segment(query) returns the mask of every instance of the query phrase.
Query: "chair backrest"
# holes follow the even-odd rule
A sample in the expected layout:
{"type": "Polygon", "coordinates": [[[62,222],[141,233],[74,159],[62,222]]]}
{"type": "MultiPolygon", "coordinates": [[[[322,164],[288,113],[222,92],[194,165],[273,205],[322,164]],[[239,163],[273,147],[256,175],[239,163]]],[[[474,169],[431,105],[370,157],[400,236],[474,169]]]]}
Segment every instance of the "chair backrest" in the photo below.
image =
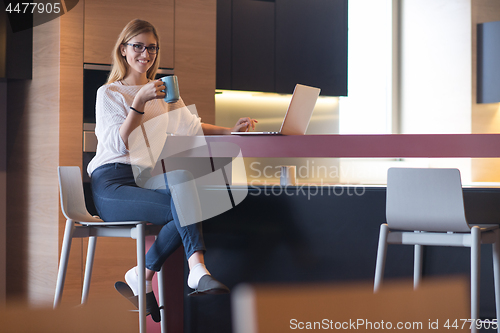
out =
{"type": "Polygon", "coordinates": [[[433,169],[411,168],[390,168],[388,171],[386,213],[387,223],[391,229],[433,231],[453,231],[460,232],[471,231],[465,217],[462,188],[459,169],[433,169]]]}
{"type": "Polygon", "coordinates": [[[85,205],[84,195],[82,181],[80,168],[77,166],[59,166],[58,169],[60,194],[61,200],[61,205],[64,216],[68,219],[84,222],[97,222],[102,221],[91,216],[88,212],[85,205]]]}

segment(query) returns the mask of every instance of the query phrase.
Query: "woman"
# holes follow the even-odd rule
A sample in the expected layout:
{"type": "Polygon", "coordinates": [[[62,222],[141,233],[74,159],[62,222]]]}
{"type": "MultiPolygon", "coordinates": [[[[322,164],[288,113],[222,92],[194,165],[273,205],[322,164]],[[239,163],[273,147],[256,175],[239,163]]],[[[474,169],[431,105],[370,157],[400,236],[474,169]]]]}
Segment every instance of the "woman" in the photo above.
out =
{"type": "MultiPolygon", "coordinates": [[[[106,221],[143,220],[163,226],[156,240],[146,255],[146,286],[148,309],[155,320],[159,320],[159,311],[152,289],[151,281],[155,272],[159,271],[167,257],[183,243],[190,270],[187,285],[194,290],[193,294],[217,294],[230,292],[227,287],[212,277],[204,264],[205,247],[200,223],[181,227],[168,185],[162,190],[151,190],[140,187],[135,183],[129,155],[129,136],[135,128],[158,116],[185,106],[182,99],[174,103],[167,103],[163,100],[165,87],[163,81],[154,79],[158,68],[161,49],[158,35],[154,26],[145,21],[136,19],[128,23],[120,34],[113,52],[113,67],[107,83],[98,90],[96,104],[96,132],[98,143],[96,155],[90,163],[87,170],[91,178],[94,201],[100,217],[106,221]]],[[[194,135],[202,130],[204,134],[229,134],[233,131],[244,131],[255,127],[256,120],[241,117],[233,128],[227,128],[201,123],[198,117],[188,112],[181,115],[176,128],[183,135],[194,135]]],[[[124,274],[126,281],[135,296],[138,292],[137,272],[135,267],[124,274]]]]}

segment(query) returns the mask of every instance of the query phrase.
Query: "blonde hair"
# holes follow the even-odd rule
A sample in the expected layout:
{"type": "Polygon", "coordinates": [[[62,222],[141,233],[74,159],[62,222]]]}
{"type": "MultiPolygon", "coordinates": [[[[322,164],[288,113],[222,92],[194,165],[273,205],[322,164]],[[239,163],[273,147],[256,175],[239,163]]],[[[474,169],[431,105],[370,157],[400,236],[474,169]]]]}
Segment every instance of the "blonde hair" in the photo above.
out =
{"type": "Polygon", "coordinates": [[[125,26],[118,38],[112,53],[113,61],[112,68],[106,84],[109,84],[123,79],[127,74],[129,66],[126,59],[121,52],[121,46],[137,35],[144,33],[153,33],[156,39],[158,50],[153,64],[147,72],[147,78],[151,80],[154,79],[159,66],[160,52],[159,37],[155,28],[152,24],[146,21],[138,19],[134,19],[125,26]]]}

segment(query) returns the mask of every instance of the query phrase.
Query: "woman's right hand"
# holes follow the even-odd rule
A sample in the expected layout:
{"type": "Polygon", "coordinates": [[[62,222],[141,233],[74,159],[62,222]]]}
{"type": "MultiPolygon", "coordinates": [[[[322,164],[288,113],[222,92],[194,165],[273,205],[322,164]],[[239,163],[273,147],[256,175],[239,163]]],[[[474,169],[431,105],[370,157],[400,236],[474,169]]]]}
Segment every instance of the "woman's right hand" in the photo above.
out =
{"type": "Polygon", "coordinates": [[[137,94],[134,100],[133,106],[137,103],[137,106],[143,108],[146,103],[147,102],[154,99],[161,99],[165,97],[165,85],[163,81],[159,79],[160,80],[154,80],[149,82],[142,87],[137,94]]]}

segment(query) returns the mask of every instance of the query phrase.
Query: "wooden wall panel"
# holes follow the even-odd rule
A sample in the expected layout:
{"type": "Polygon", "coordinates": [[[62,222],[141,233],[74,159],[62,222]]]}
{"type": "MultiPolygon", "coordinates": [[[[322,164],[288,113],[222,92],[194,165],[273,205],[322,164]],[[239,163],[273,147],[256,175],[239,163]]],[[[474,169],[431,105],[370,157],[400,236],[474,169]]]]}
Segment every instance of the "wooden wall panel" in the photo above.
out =
{"type": "Polygon", "coordinates": [[[12,81],[8,83],[8,166],[7,189],[8,193],[7,204],[7,264],[8,278],[7,282],[8,296],[14,298],[23,298],[31,303],[44,303],[53,299],[53,288],[57,271],[57,252],[58,188],[56,167],[58,163],[59,95],[59,23],[57,19],[33,28],[33,77],[31,81],[12,81]]]}
{"type": "Polygon", "coordinates": [[[407,0],[401,1],[400,34],[400,115],[401,134],[464,133],[470,133],[471,118],[470,55],[471,42],[470,27],[470,0],[407,0]],[[425,29],[422,28],[422,22],[425,22],[425,29]]]}
{"type": "MultiPolygon", "coordinates": [[[[477,24],[500,20],[500,2],[496,0],[472,0],[472,4],[471,8],[472,12],[471,22],[472,38],[472,129],[472,133],[500,133],[500,103],[484,104],[477,104],[477,24]]],[[[500,182],[500,159],[472,159],[472,181],[483,182],[500,182]]]]}
{"type": "Polygon", "coordinates": [[[176,1],[175,14],[175,72],[179,78],[179,87],[181,95],[186,105],[195,104],[198,112],[204,122],[213,124],[215,120],[215,96],[216,50],[216,0],[183,0],[176,1]]]}
{"type": "Polygon", "coordinates": [[[27,102],[27,108],[29,120],[27,124],[28,132],[28,153],[26,157],[27,169],[26,175],[28,182],[26,202],[28,210],[27,219],[28,255],[27,259],[28,299],[31,303],[50,303],[53,297],[53,287],[57,271],[57,255],[58,233],[57,220],[59,215],[58,208],[54,203],[58,200],[58,189],[57,172],[59,145],[58,125],[59,115],[58,69],[60,57],[58,45],[59,23],[55,20],[33,28],[33,77],[27,102]]]}
{"type": "MultiPolygon", "coordinates": [[[[60,17],[60,53],[59,84],[59,166],[77,166],[82,167],[83,100],[83,39],[84,17],[84,2],[80,1],[70,12],[60,17]]],[[[83,278],[83,248],[87,243],[80,239],[74,239],[72,246],[63,297],[63,301],[76,303],[80,301],[83,278]]],[[[58,253],[60,253],[66,221],[60,209],[60,201],[58,201],[59,212],[58,243],[58,253]]],[[[53,285],[55,286],[55,279],[53,285]]]]}
{"type": "Polygon", "coordinates": [[[161,39],[161,52],[160,67],[165,68],[173,68],[174,64],[174,40],[173,36],[174,24],[174,0],[145,0],[140,2],[132,0],[85,0],[85,63],[90,63],[109,64],[112,62],[111,53],[118,37],[124,26],[130,21],[135,18],[147,20],[155,26],[161,39]]]}

